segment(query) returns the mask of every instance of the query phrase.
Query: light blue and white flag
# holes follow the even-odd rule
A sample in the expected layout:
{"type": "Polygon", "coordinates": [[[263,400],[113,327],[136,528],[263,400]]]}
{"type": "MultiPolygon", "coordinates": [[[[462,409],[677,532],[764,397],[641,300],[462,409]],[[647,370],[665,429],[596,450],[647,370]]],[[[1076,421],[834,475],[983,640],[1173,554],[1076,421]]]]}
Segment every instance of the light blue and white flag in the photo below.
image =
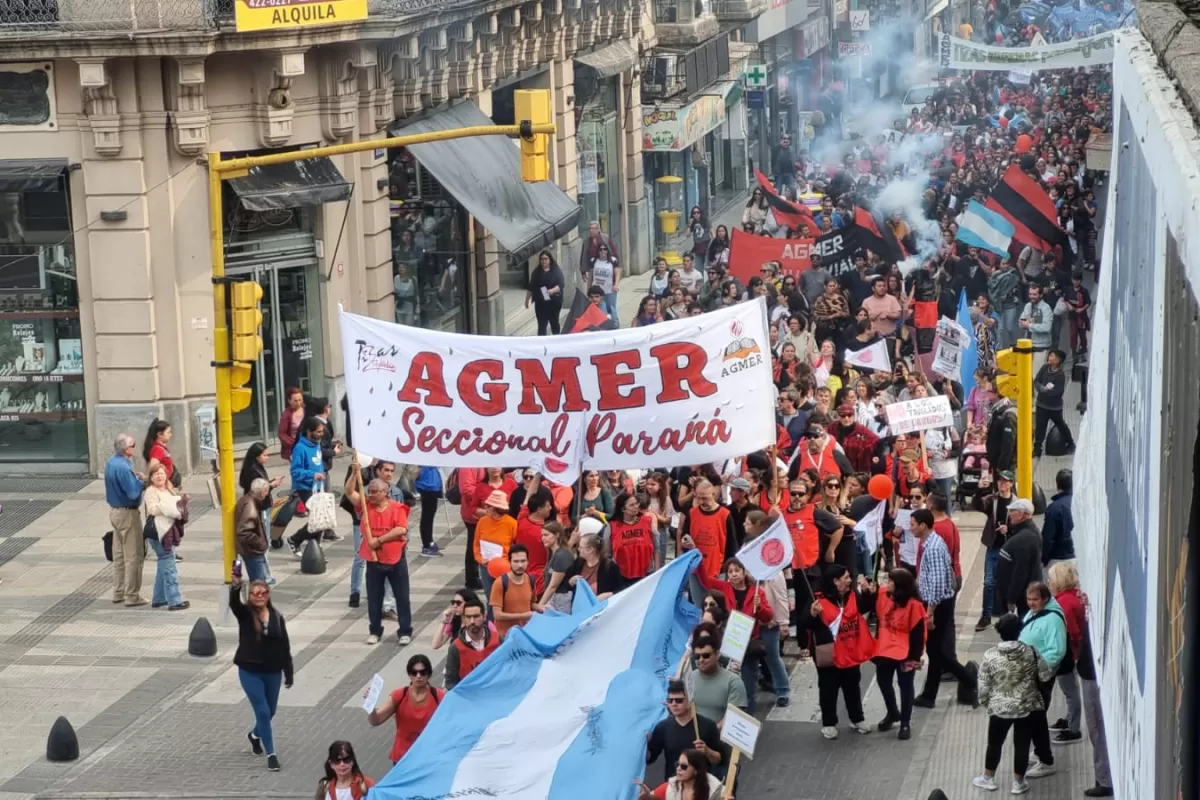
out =
{"type": "Polygon", "coordinates": [[[977,201],[972,200],[959,222],[958,240],[970,246],[981,248],[1006,257],[1015,230],[1013,225],[1001,215],[988,209],[977,201]]]}
{"type": "Polygon", "coordinates": [[[609,600],[597,601],[583,580],[578,584],[572,614],[537,614],[526,626],[513,628],[502,645],[443,699],[423,733],[398,765],[370,791],[372,800],[404,800],[489,797],[516,800],[628,800],[637,796],[633,781],[645,775],[646,736],[663,717],[667,681],[673,676],[700,612],[680,595],[701,556],[693,550],[609,600]]]}

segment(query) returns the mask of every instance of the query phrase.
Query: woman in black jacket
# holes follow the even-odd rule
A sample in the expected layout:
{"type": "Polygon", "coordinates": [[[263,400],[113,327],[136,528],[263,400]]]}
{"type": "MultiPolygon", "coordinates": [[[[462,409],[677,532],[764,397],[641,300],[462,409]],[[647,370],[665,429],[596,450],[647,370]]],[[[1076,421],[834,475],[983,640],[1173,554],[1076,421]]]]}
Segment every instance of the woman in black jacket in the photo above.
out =
{"type": "MultiPolygon", "coordinates": [[[[261,442],[254,442],[248,449],[243,461],[239,476],[239,485],[242,490],[243,494],[248,494],[253,481],[260,478],[268,481],[272,490],[278,487],[282,481],[282,477],[270,478],[266,466],[268,458],[267,445],[261,442]]],[[[286,525],[278,525],[272,524],[270,534],[272,546],[277,549],[282,546],[282,539],[286,525]]],[[[268,509],[273,508],[273,494],[268,494],[266,499],[261,502],[262,507],[268,509]]]]}
{"type": "Polygon", "coordinates": [[[563,305],[563,295],[565,287],[565,279],[562,271],[551,254],[544,250],[539,255],[538,264],[529,277],[525,308],[533,304],[538,325],[538,336],[546,336],[548,327],[551,334],[556,335],[560,334],[560,323],[559,319],[563,305]]]}
{"type": "Polygon", "coordinates": [[[239,644],[233,660],[238,669],[240,682],[254,713],[256,724],[247,737],[256,756],[266,754],[268,771],[278,771],[280,766],[274,747],[272,720],[277,707],[281,684],[289,689],[293,684],[293,664],[288,635],[284,618],[272,604],[270,587],[262,580],[249,583],[249,605],[243,604],[241,596],[242,584],[236,582],[230,585],[229,606],[239,625],[239,644]]]}

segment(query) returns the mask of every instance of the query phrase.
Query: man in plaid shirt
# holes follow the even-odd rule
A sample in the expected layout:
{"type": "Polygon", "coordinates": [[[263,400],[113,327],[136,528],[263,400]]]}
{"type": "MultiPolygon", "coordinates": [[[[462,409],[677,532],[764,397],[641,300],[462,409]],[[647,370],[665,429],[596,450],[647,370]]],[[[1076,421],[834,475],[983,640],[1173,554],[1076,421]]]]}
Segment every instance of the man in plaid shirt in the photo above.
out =
{"type": "Polygon", "coordinates": [[[923,690],[914,701],[915,706],[931,708],[935,705],[942,674],[947,671],[953,674],[959,683],[959,702],[977,707],[977,664],[971,660],[964,666],[959,663],[955,654],[954,621],[956,589],[955,573],[949,549],[940,536],[934,535],[934,517],[928,509],[917,509],[912,513],[910,529],[920,542],[922,551],[918,566],[918,592],[927,609],[927,617],[929,665],[923,690]]]}

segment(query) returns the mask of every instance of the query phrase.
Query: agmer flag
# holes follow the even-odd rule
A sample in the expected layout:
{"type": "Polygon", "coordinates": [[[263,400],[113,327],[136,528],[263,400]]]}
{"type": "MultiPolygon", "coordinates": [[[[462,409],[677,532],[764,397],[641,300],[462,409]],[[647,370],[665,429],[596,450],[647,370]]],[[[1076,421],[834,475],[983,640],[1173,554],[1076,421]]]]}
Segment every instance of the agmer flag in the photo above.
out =
{"type": "Polygon", "coordinates": [[[791,566],[794,550],[794,543],[784,520],[781,516],[776,518],[764,533],[742,547],[736,555],[753,579],[763,581],[773,578],[786,568],[791,566]]]}
{"type": "Polygon", "coordinates": [[[630,463],[651,463],[665,467],[719,461],[763,448],[775,442],[774,399],[764,299],[708,313],[701,320],[686,318],[647,327],[553,337],[503,337],[466,335],[419,329],[346,313],[339,316],[353,440],[370,444],[374,458],[435,467],[484,467],[545,462],[547,478],[557,481],[575,465],[599,469],[627,468],[630,463]],[[582,466],[568,461],[575,452],[582,452],[582,466]]]}

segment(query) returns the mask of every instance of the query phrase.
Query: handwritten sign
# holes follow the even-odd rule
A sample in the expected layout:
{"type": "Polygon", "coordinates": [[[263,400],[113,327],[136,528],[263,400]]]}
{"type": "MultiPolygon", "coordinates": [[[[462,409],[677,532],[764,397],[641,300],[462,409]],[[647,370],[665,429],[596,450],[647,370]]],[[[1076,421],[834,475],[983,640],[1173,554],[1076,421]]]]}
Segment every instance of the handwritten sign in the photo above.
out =
{"type": "Polygon", "coordinates": [[[733,705],[728,705],[722,726],[720,736],[721,741],[735,748],[748,758],[753,758],[757,739],[761,731],[762,723],[754,717],[733,705]]]}
{"type": "Polygon", "coordinates": [[[750,616],[738,611],[732,611],[726,625],[726,629],[722,641],[721,654],[726,656],[732,662],[742,662],[749,645],[755,622],[750,616]]]}
{"type": "Polygon", "coordinates": [[[921,398],[891,404],[885,407],[891,432],[896,435],[952,426],[954,421],[948,398],[944,394],[931,397],[921,398]]]}

